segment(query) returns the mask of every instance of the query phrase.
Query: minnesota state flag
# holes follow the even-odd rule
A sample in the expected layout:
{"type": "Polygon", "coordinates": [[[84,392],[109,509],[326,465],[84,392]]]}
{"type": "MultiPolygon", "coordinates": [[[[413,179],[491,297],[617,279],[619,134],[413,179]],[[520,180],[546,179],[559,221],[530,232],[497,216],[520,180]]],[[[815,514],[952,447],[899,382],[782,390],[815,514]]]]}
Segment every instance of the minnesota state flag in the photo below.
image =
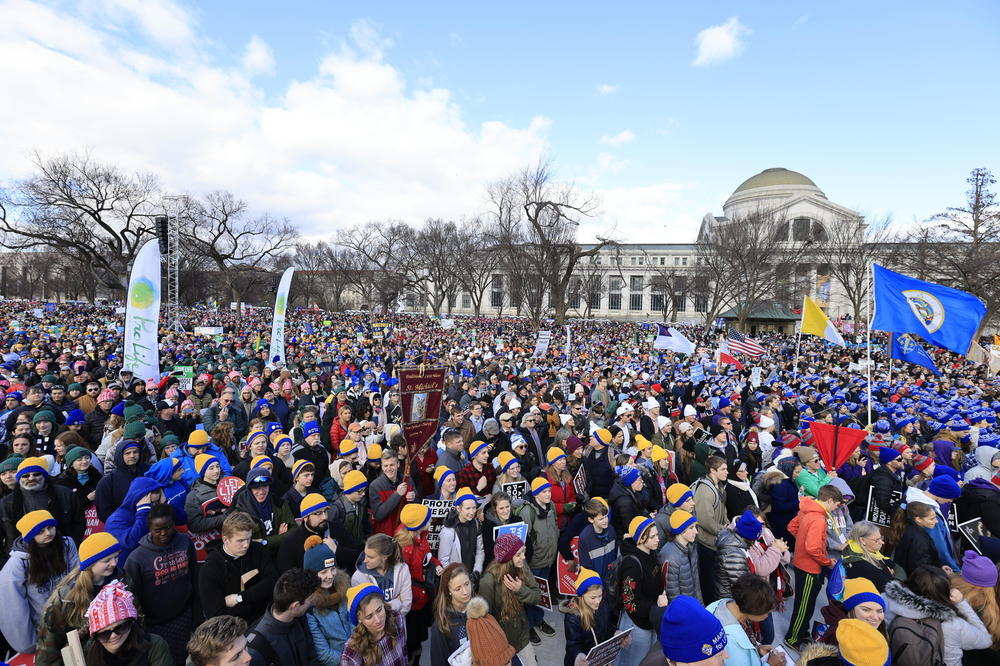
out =
{"type": "Polygon", "coordinates": [[[935,345],[963,355],[967,354],[971,343],[986,313],[986,307],[979,298],[966,292],[899,274],[875,264],[873,268],[874,274],[874,315],[870,324],[871,329],[889,332],[916,334],[935,345]]]}

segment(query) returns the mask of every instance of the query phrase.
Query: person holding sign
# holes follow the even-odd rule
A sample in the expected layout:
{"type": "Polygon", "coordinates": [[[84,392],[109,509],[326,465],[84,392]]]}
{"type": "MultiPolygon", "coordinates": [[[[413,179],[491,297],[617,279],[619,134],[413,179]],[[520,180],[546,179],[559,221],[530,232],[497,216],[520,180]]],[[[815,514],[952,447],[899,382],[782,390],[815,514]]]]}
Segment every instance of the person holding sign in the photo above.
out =
{"type": "Polygon", "coordinates": [[[497,456],[497,465],[500,472],[494,485],[493,492],[494,496],[497,492],[504,492],[505,486],[510,490],[519,488],[521,492],[517,497],[509,493],[518,508],[523,502],[524,495],[528,485],[521,473],[521,466],[519,461],[511,452],[503,451],[497,456]]]}
{"type": "Polygon", "coordinates": [[[586,666],[587,662],[586,654],[595,646],[609,639],[615,634],[616,628],[611,616],[609,606],[604,597],[603,582],[596,572],[586,568],[581,568],[575,584],[576,602],[569,613],[564,615],[566,642],[564,666],[586,666]]]}
{"type": "MultiPolygon", "coordinates": [[[[531,496],[518,512],[523,521],[528,525],[528,542],[533,547],[529,565],[535,576],[548,579],[551,568],[555,562],[558,545],[558,530],[556,525],[555,512],[551,499],[552,493],[550,483],[541,477],[533,480],[531,486],[531,496]]],[[[555,631],[544,619],[544,611],[535,605],[527,608],[527,614],[532,631],[536,628],[548,637],[554,635],[555,631]]]]}
{"type": "Polygon", "coordinates": [[[483,508],[482,528],[481,532],[483,543],[485,564],[488,565],[493,559],[493,551],[498,532],[497,528],[504,525],[519,523],[521,518],[514,511],[516,500],[502,490],[494,493],[489,501],[483,508]]]}
{"type": "Polygon", "coordinates": [[[447,566],[453,562],[462,562],[471,573],[474,582],[478,582],[483,570],[484,562],[483,541],[480,522],[476,517],[476,496],[471,489],[464,487],[459,490],[454,502],[455,507],[447,516],[439,537],[438,558],[442,566],[447,566]]]}
{"type": "Polygon", "coordinates": [[[195,456],[194,467],[198,477],[192,486],[185,500],[185,511],[188,517],[188,523],[191,530],[195,532],[207,532],[220,527],[225,519],[226,507],[218,499],[218,482],[222,475],[222,468],[218,458],[212,455],[202,453],[195,456]]]}

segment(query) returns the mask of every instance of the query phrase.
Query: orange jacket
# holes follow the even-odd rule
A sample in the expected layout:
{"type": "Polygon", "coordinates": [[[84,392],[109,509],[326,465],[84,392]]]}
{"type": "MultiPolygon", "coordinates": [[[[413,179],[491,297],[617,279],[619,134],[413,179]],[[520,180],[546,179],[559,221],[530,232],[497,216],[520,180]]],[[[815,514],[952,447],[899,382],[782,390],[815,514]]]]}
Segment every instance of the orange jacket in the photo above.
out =
{"type": "Polygon", "coordinates": [[[800,498],[800,506],[798,514],[791,521],[788,526],[789,531],[796,539],[792,562],[793,566],[808,573],[817,574],[821,573],[823,567],[832,566],[834,562],[827,555],[827,513],[819,501],[810,497],[800,498]]]}

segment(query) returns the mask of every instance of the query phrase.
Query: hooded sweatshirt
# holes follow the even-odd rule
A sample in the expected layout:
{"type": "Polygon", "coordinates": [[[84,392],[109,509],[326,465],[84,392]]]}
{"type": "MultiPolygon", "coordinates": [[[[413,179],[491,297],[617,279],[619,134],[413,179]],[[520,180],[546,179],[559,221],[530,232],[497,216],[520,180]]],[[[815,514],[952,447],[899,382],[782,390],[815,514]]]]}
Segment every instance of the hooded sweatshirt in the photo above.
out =
{"type": "Polygon", "coordinates": [[[3,602],[0,606],[0,629],[10,645],[16,652],[29,653],[34,652],[39,622],[44,605],[62,577],[79,564],[77,548],[69,537],[62,537],[67,569],[40,585],[29,584],[27,580],[29,563],[28,546],[20,537],[15,540],[8,560],[0,572],[0,598],[3,602]]]}
{"type": "Polygon", "coordinates": [[[367,583],[374,583],[382,590],[385,600],[392,609],[405,616],[410,610],[412,605],[412,581],[408,566],[401,561],[383,574],[368,568],[364,562],[364,554],[362,554],[357,564],[357,568],[351,579],[352,586],[367,583]]]}
{"type": "Polygon", "coordinates": [[[165,546],[154,545],[148,533],[141,538],[138,546],[128,558],[125,564],[125,570],[132,582],[136,596],[141,602],[145,612],[147,625],[152,627],[169,622],[185,612],[191,613],[194,595],[196,554],[191,539],[183,533],[175,532],[173,539],[165,546]]]}
{"type": "Polygon", "coordinates": [[[172,506],[175,512],[175,521],[177,525],[187,525],[187,517],[184,506],[188,489],[181,480],[173,481],[172,478],[174,462],[172,458],[156,461],[144,475],[158,481],[163,485],[164,501],[172,506]]]}
{"type": "Polygon", "coordinates": [[[1000,453],[1000,449],[990,446],[982,446],[975,449],[974,453],[977,463],[976,467],[966,471],[964,476],[966,483],[976,479],[984,479],[989,481],[998,470],[992,466],[992,458],[1000,453]]]}
{"type": "Polygon", "coordinates": [[[123,567],[130,553],[137,548],[142,537],[148,533],[147,518],[152,504],[138,502],[147,494],[161,488],[160,482],[154,479],[146,477],[139,477],[133,481],[120,507],[109,516],[105,526],[106,531],[116,537],[123,547],[118,556],[118,566],[123,567]]]}
{"type": "Polygon", "coordinates": [[[800,501],[799,513],[793,518],[788,527],[791,534],[795,537],[796,541],[792,563],[794,567],[811,574],[819,574],[824,567],[832,566],[834,562],[827,556],[827,519],[828,513],[818,501],[810,497],[803,497],[800,501]]]}
{"type": "MultiPolygon", "coordinates": [[[[125,465],[123,454],[125,441],[119,443],[115,449],[113,458],[115,465],[114,470],[105,476],[98,484],[95,497],[95,503],[98,516],[100,520],[107,522],[112,513],[121,505],[128,492],[133,480],[144,475],[150,466],[142,461],[140,452],[140,461],[130,468],[125,465]]],[[[135,442],[129,442],[133,447],[135,442]]]]}

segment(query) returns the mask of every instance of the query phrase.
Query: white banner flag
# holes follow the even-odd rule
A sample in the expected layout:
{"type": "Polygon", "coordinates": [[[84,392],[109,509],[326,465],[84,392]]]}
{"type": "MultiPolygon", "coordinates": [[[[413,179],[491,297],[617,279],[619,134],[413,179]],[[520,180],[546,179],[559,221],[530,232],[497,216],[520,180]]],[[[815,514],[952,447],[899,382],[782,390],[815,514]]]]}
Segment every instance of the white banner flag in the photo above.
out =
{"type": "Polygon", "coordinates": [[[126,300],[125,332],[123,369],[132,370],[136,378],[145,381],[150,379],[159,380],[158,333],[158,325],[161,293],[160,286],[161,261],[158,241],[153,239],[146,242],[139,250],[133,263],[126,300]]]}
{"type": "Polygon", "coordinates": [[[532,355],[532,358],[543,358],[547,351],[551,338],[551,331],[545,330],[539,330],[535,349],[532,355]]]}
{"type": "Polygon", "coordinates": [[[565,326],[566,335],[565,354],[568,360],[570,358],[571,342],[571,328],[570,324],[565,326]]]}
{"type": "Polygon", "coordinates": [[[276,364],[285,362],[285,318],[288,296],[295,267],[289,267],[283,273],[279,283],[273,314],[268,362],[276,364]]]}

